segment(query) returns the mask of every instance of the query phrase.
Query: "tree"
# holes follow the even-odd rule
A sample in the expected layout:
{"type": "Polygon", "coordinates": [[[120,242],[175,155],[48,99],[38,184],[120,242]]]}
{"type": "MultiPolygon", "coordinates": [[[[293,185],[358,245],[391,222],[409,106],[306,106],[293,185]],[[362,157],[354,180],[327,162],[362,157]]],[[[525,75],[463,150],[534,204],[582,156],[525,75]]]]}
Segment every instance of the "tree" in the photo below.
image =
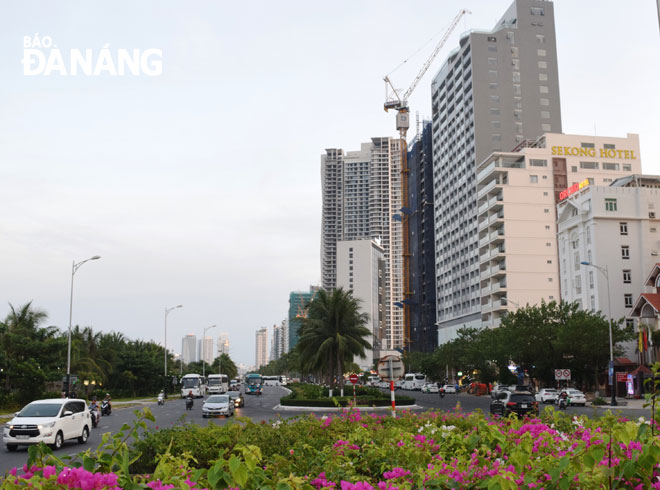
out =
{"type": "Polygon", "coordinates": [[[341,287],[330,291],[320,290],[309,306],[307,317],[303,319],[297,346],[303,360],[303,365],[310,370],[326,374],[330,382],[335,374],[342,389],[345,362],[351,362],[355,356],[365,356],[365,350],[372,347],[367,340],[372,334],[365,326],[368,320],[368,315],[360,311],[360,300],[353,297],[351,291],[344,291],[341,287]]]}
{"type": "Polygon", "coordinates": [[[230,379],[234,379],[238,378],[238,370],[234,362],[227,353],[222,353],[219,357],[215,358],[211,366],[207,366],[206,371],[207,374],[214,373],[226,374],[230,379]]]}

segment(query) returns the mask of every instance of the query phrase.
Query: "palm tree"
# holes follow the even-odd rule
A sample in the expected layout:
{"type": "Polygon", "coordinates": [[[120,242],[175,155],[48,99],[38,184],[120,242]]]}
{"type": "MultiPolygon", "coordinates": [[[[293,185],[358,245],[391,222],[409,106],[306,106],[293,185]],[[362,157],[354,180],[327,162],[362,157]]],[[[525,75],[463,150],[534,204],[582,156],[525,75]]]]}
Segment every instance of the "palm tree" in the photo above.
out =
{"type": "Polygon", "coordinates": [[[309,305],[307,317],[303,319],[298,346],[302,362],[308,369],[328,375],[330,381],[335,373],[342,389],[344,368],[345,362],[351,362],[354,356],[365,356],[365,349],[371,349],[371,345],[366,339],[373,334],[365,326],[369,317],[366,313],[360,312],[360,300],[353,297],[352,292],[338,288],[331,291],[320,290],[313,301],[309,305]]]}

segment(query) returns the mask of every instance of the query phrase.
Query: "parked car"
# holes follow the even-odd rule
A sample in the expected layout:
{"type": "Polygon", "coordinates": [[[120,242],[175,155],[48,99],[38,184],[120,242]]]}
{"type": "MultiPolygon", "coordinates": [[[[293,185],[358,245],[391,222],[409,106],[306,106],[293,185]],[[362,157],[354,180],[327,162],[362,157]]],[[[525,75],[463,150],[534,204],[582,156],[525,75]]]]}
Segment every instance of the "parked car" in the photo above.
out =
{"type": "Polygon", "coordinates": [[[208,397],[204,403],[202,409],[202,414],[204,418],[208,417],[221,416],[229,417],[234,415],[235,408],[235,404],[226,393],[219,395],[213,395],[208,397]]]}
{"type": "Polygon", "coordinates": [[[540,392],[536,396],[536,400],[542,403],[554,403],[557,399],[558,393],[556,389],[552,388],[545,388],[540,390],[540,392]]]}
{"type": "Polygon", "coordinates": [[[436,393],[436,395],[439,391],[438,385],[435,383],[426,383],[426,384],[422,386],[421,391],[424,393],[436,393]]]}
{"type": "Polygon", "coordinates": [[[506,385],[499,384],[494,387],[493,388],[491,392],[491,398],[495,399],[501,393],[505,391],[510,391],[510,386],[506,385]]]}
{"type": "Polygon", "coordinates": [[[491,415],[508,416],[511,412],[519,416],[528,415],[538,415],[539,412],[538,403],[533,395],[528,392],[507,391],[503,391],[496,398],[491,401],[489,410],[491,415]]]}
{"type": "Polygon", "coordinates": [[[384,389],[389,389],[390,387],[390,382],[388,381],[381,381],[378,383],[378,387],[384,389]]]}
{"type": "Polygon", "coordinates": [[[235,408],[240,408],[244,406],[244,397],[237,387],[236,389],[228,391],[227,394],[231,399],[234,403],[235,408]]]}
{"type": "Polygon", "coordinates": [[[445,394],[450,394],[448,393],[455,394],[457,393],[456,388],[456,386],[452,384],[446,384],[441,388],[445,390],[445,394]]]}
{"type": "Polygon", "coordinates": [[[569,405],[573,405],[586,406],[586,399],[584,394],[580,391],[572,388],[564,389],[568,396],[569,405]]]}
{"type": "Polygon", "coordinates": [[[395,390],[398,389],[402,389],[404,381],[402,380],[397,380],[396,382],[395,380],[394,386],[395,390]]]}
{"type": "Polygon", "coordinates": [[[65,440],[76,439],[82,444],[86,443],[89,435],[91,424],[90,414],[85,401],[81,399],[58,398],[33,401],[24,407],[10,422],[5,425],[3,441],[9,451],[15,451],[19,445],[30,445],[42,442],[50,445],[55,449],[59,449],[65,440]]]}

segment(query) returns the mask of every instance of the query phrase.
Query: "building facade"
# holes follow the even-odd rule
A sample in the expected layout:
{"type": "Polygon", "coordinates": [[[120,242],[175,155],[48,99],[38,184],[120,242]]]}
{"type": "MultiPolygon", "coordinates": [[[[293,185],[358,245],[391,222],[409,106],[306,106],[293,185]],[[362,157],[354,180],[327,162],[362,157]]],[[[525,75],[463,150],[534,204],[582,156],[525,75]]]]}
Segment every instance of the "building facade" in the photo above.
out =
{"type": "Polygon", "coordinates": [[[229,337],[227,333],[221,333],[218,338],[217,343],[217,353],[218,357],[224,354],[229,355],[230,346],[229,337]]]}
{"type": "Polygon", "coordinates": [[[271,339],[270,361],[278,360],[282,354],[282,325],[273,325],[273,333],[271,339]]]}
{"type": "Polygon", "coordinates": [[[379,239],[385,254],[385,270],[386,318],[387,332],[384,340],[388,348],[403,348],[403,311],[395,305],[403,300],[403,241],[401,220],[393,217],[400,216],[402,203],[401,172],[401,140],[387,137],[378,137],[361,145],[360,151],[344,153],[342,149],[327,149],[321,160],[322,189],[323,197],[321,249],[322,288],[329,290],[337,286],[337,242],[364,238],[379,239]]]}
{"type": "Polygon", "coordinates": [[[477,181],[480,285],[482,326],[497,327],[507,311],[523,306],[560,299],[559,262],[556,234],[556,206],[567,189],[582,182],[592,185],[611,185],[617,178],[629,176],[640,169],[638,135],[630,134],[625,138],[556,134],[546,134],[534,141],[524,141],[512,152],[494,152],[477,167],[477,181]]]}
{"type": "Polygon", "coordinates": [[[196,335],[192,334],[187,334],[182,340],[182,357],[183,363],[187,364],[193,362],[197,361],[197,342],[196,335]]]}
{"type": "Polygon", "coordinates": [[[476,170],[478,164],[495,151],[509,151],[525,140],[535,140],[545,132],[561,132],[561,120],[553,3],[540,0],[516,0],[490,32],[472,31],[462,36],[457,47],[449,56],[432,82],[434,207],[436,262],[437,321],[439,342],[443,343],[455,337],[457,330],[463,326],[480,327],[482,322],[480,285],[478,216],[476,170]]]}
{"type": "Polygon", "coordinates": [[[436,317],[435,260],[435,250],[433,206],[432,126],[430,121],[423,121],[422,132],[411,145],[408,154],[409,177],[408,182],[409,203],[411,210],[409,217],[410,275],[410,289],[412,293],[410,308],[410,330],[406,349],[411,351],[432,352],[438,345],[436,317]]]}
{"type": "MultiPolygon", "coordinates": [[[[660,220],[656,217],[660,210],[660,177],[635,175],[619,179],[607,187],[587,185],[568,196],[557,206],[560,273],[562,299],[571,302],[577,301],[582,308],[601,312],[607,317],[615,319],[625,318],[626,324],[635,325],[631,315],[634,303],[644,291],[646,275],[654,268],[660,253],[660,220]]],[[[628,345],[626,352],[627,356],[634,358],[636,345],[628,345]]]]}
{"type": "Polygon", "coordinates": [[[385,313],[386,307],[384,285],[385,267],[384,250],[377,240],[363,239],[359,240],[338,241],[337,246],[337,286],[351,292],[354,298],[360,300],[360,311],[369,316],[366,326],[372,334],[369,340],[372,348],[364,358],[355,357],[354,362],[364,370],[369,370],[373,368],[374,364],[380,357],[380,348],[386,340],[387,332],[386,333],[385,313]]]}
{"type": "Polygon", "coordinates": [[[257,370],[268,363],[268,331],[267,327],[263,327],[256,331],[255,351],[255,364],[257,370]]]}
{"type": "Polygon", "coordinates": [[[214,359],[214,350],[213,348],[214,344],[213,337],[207,336],[200,340],[200,359],[207,363],[211,364],[214,359]]]}
{"type": "Polygon", "coordinates": [[[318,287],[310,286],[310,290],[308,292],[298,291],[291,292],[289,299],[288,329],[288,348],[287,352],[292,350],[298,342],[299,338],[299,332],[304,317],[306,317],[308,306],[318,291],[318,287]]]}

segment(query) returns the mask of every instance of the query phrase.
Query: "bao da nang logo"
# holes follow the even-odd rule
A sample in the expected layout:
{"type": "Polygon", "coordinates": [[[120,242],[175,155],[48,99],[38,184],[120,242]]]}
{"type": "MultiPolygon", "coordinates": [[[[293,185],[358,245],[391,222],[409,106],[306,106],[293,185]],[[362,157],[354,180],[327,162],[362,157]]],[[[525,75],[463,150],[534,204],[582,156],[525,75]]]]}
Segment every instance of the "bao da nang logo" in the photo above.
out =
{"type": "Polygon", "coordinates": [[[22,62],[24,75],[29,76],[99,76],[103,75],[116,76],[134,75],[155,76],[162,75],[163,65],[162,50],[157,48],[139,49],[127,49],[121,48],[114,50],[110,49],[110,44],[105,44],[100,50],[91,48],[62,50],[57,47],[50,36],[40,36],[36,34],[32,36],[24,36],[23,43],[24,50],[22,62]]]}

